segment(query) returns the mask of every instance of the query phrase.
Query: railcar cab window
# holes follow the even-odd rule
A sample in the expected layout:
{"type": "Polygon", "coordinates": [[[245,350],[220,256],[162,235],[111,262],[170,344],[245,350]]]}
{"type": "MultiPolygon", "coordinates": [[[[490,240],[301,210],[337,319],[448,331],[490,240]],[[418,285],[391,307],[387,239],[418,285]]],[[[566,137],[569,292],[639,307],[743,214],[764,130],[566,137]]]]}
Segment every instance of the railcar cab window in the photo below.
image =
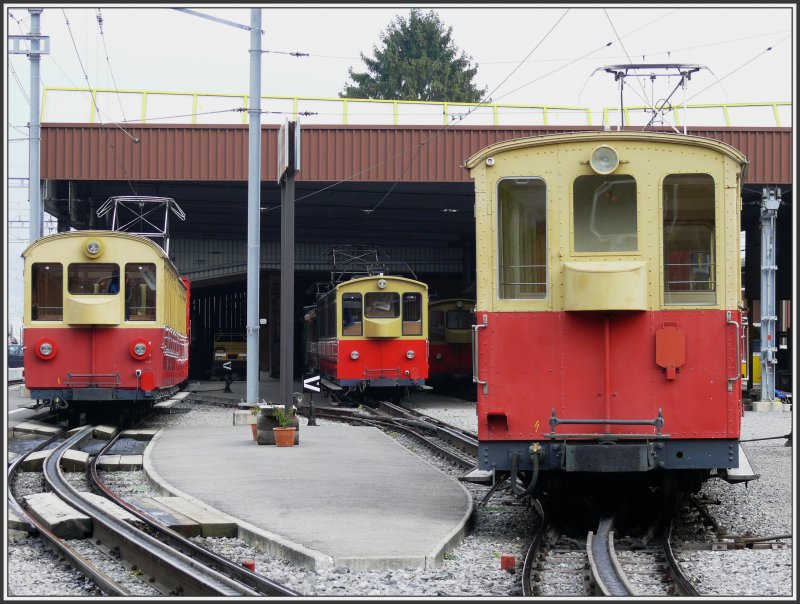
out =
{"type": "Polygon", "coordinates": [[[125,265],[125,280],[124,284],[125,306],[125,320],[134,321],[154,321],[156,317],[156,266],[152,263],[130,263],[125,265]]]}
{"type": "Polygon", "coordinates": [[[360,293],[346,293],[342,295],[342,336],[361,336],[363,331],[362,316],[362,297],[360,293]]]}
{"type": "Polygon", "coordinates": [[[402,335],[422,335],[422,295],[415,293],[403,293],[402,316],[402,335]]]}
{"type": "Polygon", "coordinates": [[[365,316],[368,318],[396,318],[400,316],[400,297],[398,292],[370,292],[365,294],[365,316]]]}
{"type": "Polygon", "coordinates": [[[444,342],[445,340],[445,311],[431,311],[429,314],[429,341],[444,342]]]}
{"type": "Polygon", "coordinates": [[[446,323],[447,329],[471,329],[473,322],[473,312],[470,310],[448,310],[446,316],[446,323]]]}
{"type": "Polygon", "coordinates": [[[664,304],[712,305],[716,303],[715,224],[715,193],[713,177],[703,174],[679,174],[667,176],[663,183],[663,230],[664,304]]]}
{"type": "Polygon", "coordinates": [[[546,295],[547,277],[546,212],[546,184],[541,178],[514,178],[500,180],[498,184],[499,244],[499,297],[505,299],[543,299],[546,295]]]}
{"type": "Polygon", "coordinates": [[[625,175],[604,176],[600,174],[576,177],[573,190],[573,219],[574,249],[575,253],[634,252],[638,250],[637,237],[637,215],[636,182],[632,177],[625,175]]]}
{"type": "Polygon", "coordinates": [[[31,320],[36,321],[59,321],[63,319],[63,268],[61,264],[47,263],[33,263],[32,268],[31,291],[31,320]]]}
{"type": "Polygon", "coordinates": [[[119,278],[120,274],[118,265],[109,263],[71,263],[68,267],[68,278],[67,289],[70,294],[79,295],[117,295],[120,290],[119,278]]]}

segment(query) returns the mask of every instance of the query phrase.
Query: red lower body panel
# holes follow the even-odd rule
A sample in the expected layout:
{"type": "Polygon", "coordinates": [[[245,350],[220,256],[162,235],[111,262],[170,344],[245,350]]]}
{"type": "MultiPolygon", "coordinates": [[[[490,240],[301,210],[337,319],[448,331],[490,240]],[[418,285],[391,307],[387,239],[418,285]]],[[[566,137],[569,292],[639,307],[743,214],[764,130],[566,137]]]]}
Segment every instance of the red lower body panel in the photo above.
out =
{"type": "MultiPolygon", "coordinates": [[[[557,425],[556,433],[587,435],[600,432],[623,434],[656,434],[654,424],[628,425],[603,423],[603,420],[655,420],[660,412],[664,422],[660,431],[674,439],[739,439],[742,408],[737,351],[738,327],[727,320],[726,311],[679,310],[638,312],[478,313],[488,317],[487,327],[478,331],[479,379],[486,382],[486,389],[478,387],[478,429],[480,441],[544,440],[551,431],[550,419],[554,412],[559,420],[590,419],[600,422],[557,425]]],[[[733,321],[740,322],[738,311],[732,313],[733,321]]]]}
{"type": "Polygon", "coordinates": [[[160,328],[62,328],[58,329],[28,328],[25,332],[25,384],[30,391],[90,388],[151,391],[178,385],[188,378],[188,341],[186,336],[160,328]],[[46,359],[36,352],[45,340],[53,346],[54,352],[46,359]],[[143,358],[136,358],[131,349],[138,342],[143,342],[148,349],[143,358]]]}
{"type": "Polygon", "coordinates": [[[427,340],[375,339],[320,340],[318,348],[320,372],[324,375],[340,384],[351,385],[363,381],[378,382],[382,380],[410,380],[417,382],[428,378],[427,340]],[[357,359],[352,358],[352,352],[357,352],[357,359]],[[409,352],[414,353],[410,359],[409,352]]]}

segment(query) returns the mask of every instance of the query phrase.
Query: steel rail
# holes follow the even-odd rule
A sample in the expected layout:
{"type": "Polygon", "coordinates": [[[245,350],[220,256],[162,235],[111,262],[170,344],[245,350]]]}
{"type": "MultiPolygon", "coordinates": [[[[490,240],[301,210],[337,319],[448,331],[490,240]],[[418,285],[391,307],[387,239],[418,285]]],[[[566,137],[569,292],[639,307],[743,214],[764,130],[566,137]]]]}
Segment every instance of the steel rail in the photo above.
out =
{"type": "Polygon", "coordinates": [[[621,568],[616,558],[613,547],[613,530],[611,529],[613,522],[613,518],[604,518],[599,523],[596,534],[589,532],[587,539],[587,550],[591,572],[596,584],[602,595],[614,597],[625,597],[634,595],[623,572],[620,576],[621,568]]]}
{"type": "MultiPolygon", "coordinates": [[[[131,595],[129,591],[120,585],[109,576],[94,565],[77,551],[56,535],[34,516],[23,509],[23,507],[16,499],[9,488],[7,492],[8,508],[18,515],[21,521],[29,526],[28,532],[37,534],[45,546],[56,554],[66,559],[73,568],[85,576],[90,578],[101,591],[108,596],[126,597],[131,595]]],[[[21,455],[8,466],[8,485],[20,469],[25,458],[31,453],[43,450],[49,445],[61,438],[63,434],[58,434],[41,442],[25,455],[21,455]]]]}
{"type": "MultiPolygon", "coordinates": [[[[457,453],[415,430],[409,423],[416,427],[436,433],[438,438],[439,431],[443,428],[420,420],[411,420],[393,417],[370,417],[359,415],[355,410],[332,408],[325,408],[322,412],[315,407],[314,415],[318,418],[345,419],[349,421],[381,427],[389,427],[406,433],[422,441],[430,447],[445,456],[451,461],[467,469],[475,468],[477,461],[477,450],[475,457],[465,453],[469,457],[464,457],[461,453],[457,453]]],[[[454,429],[451,436],[456,439],[457,429],[454,429]]],[[[463,451],[462,447],[454,446],[459,451],[463,451]]],[[[448,442],[449,447],[453,445],[448,442]]]]}
{"type": "Polygon", "coordinates": [[[522,569],[522,593],[523,597],[533,597],[534,595],[532,588],[532,573],[545,538],[547,534],[558,529],[550,521],[549,515],[545,510],[545,516],[526,552],[522,569]]]}
{"type": "Polygon", "coordinates": [[[118,496],[108,488],[101,478],[97,469],[97,463],[100,457],[113,447],[119,438],[118,434],[95,456],[90,465],[90,480],[104,496],[138,518],[154,531],[161,533],[164,537],[163,541],[179,551],[190,552],[191,556],[202,560],[204,565],[213,567],[233,579],[248,586],[262,595],[295,597],[301,594],[281,584],[277,583],[203,547],[178,533],[150,516],[118,496]]]}
{"type": "Polygon", "coordinates": [[[153,577],[160,591],[168,595],[199,596],[256,596],[260,594],[214,570],[206,567],[190,557],[173,549],[126,522],[112,516],[92,502],[85,499],[64,479],[60,467],[61,458],[66,451],[89,436],[93,427],[89,426],[77,432],[54,450],[44,464],[45,479],[53,492],[66,503],[90,516],[93,522],[94,536],[108,547],[112,544],[124,558],[135,564],[139,569],[153,577]]]}
{"type": "Polygon", "coordinates": [[[665,523],[662,539],[662,545],[669,569],[669,573],[679,594],[686,597],[700,597],[700,593],[686,575],[675,557],[671,545],[672,520],[665,523]]]}

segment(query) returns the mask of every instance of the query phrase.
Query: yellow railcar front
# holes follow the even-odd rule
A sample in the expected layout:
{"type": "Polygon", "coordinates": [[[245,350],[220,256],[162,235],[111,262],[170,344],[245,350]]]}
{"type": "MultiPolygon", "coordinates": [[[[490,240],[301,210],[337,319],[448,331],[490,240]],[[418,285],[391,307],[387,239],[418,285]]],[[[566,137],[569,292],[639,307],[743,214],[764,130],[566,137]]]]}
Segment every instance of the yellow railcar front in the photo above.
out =
{"type": "Polygon", "coordinates": [[[24,308],[26,385],[34,397],[64,409],[73,404],[150,400],[176,388],[188,378],[188,282],[181,280],[174,266],[161,248],[149,239],[127,233],[108,231],[77,231],[54,234],[37,240],[23,252],[25,281],[24,308]]]}

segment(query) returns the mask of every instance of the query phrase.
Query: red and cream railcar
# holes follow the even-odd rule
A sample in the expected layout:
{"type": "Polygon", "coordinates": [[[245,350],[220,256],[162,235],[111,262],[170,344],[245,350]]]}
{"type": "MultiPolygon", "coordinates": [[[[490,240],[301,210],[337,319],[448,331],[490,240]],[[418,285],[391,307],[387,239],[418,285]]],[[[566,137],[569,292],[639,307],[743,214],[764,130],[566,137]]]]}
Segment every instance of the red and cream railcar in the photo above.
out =
{"type": "Polygon", "coordinates": [[[444,384],[465,379],[470,380],[472,375],[472,352],[471,335],[474,316],[475,301],[467,299],[445,299],[429,302],[429,365],[430,381],[444,384]]]}
{"type": "Polygon", "coordinates": [[[134,404],[152,402],[177,390],[188,379],[189,317],[189,281],[180,276],[165,252],[153,241],[144,237],[118,231],[73,231],[46,236],[34,242],[23,252],[25,288],[24,326],[25,330],[25,382],[32,398],[41,400],[62,411],[114,406],[130,410],[134,404]]]}
{"type": "Polygon", "coordinates": [[[340,283],[318,298],[316,308],[306,314],[306,329],[310,346],[310,368],[321,375],[321,383],[327,394],[344,399],[350,394],[361,396],[370,395],[396,398],[407,388],[423,388],[428,375],[427,307],[428,303],[427,284],[399,276],[375,275],[353,279],[340,283]]]}
{"type": "Polygon", "coordinates": [[[480,469],[527,475],[530,492],[577,478],[639,474],[640,478],[677,479],[680,487],[695,489],[715,470],[732,480],[739,478],[741,450],[739,443],[742,406],[740,380],[740,195],[747,161],[739,151],[721,142],[698,137],[644,132],[585,132],[506,141],[482,149],[465,163],[475,181],[477,242],[477,302],[474,335],[480,469]]]}

